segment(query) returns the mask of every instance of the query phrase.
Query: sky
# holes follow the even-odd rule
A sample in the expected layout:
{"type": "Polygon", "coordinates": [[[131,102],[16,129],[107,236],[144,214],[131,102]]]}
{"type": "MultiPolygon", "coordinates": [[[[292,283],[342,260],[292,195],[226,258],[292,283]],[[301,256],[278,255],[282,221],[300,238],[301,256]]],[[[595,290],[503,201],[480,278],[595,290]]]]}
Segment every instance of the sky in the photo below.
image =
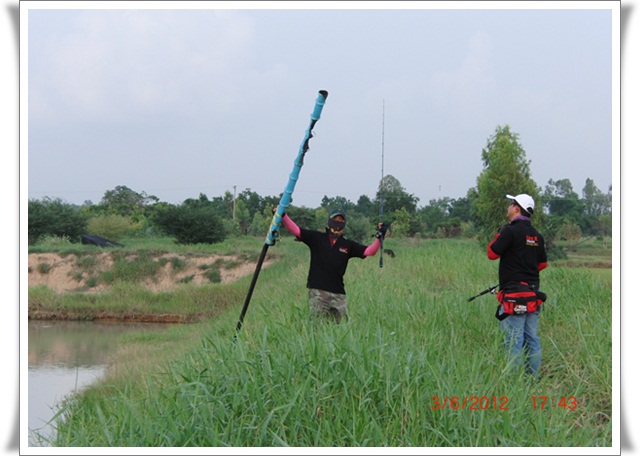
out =
{"type": "Polygon", "coordinates": [[[194,9],[186,9],[182,2],[119,2],[107,10],[108,2],[74,2],[71,10],[56,2],[33,8],[21,16],[27,46],[21,46],[21,82],[25,95],[21,99],[22,127],[21,154],[28,156],[28,198],[60,198],[72,204],[99,203],[105,192],[121,185],[174,204],[205,194],[209,198],[248,189],[262,196],[277,196],[284,190],[305,133],[319,89],[329,93],[293,194],[293,205],[318,208],[324,196],[342,196],[355,203],[362,194],[374,199],[382,175],[393,175],[422,207],[435,198],[463,198],[483,170],[481,152],[498,126],[509,125],[525,151],[534,180],[542,190],[549,180],[569,179],[579,196],[588,177],[605,193],[614,182],[612,164],[620,154],[612,136],[620,130],[612,116],[618,64],[612,57],[619,29],[612,29],[611,1],[600,8],[585,9],[586,2],[568,2],[562,9],[541,1],[529,3],[526,9],[515,8],[516,2],[500,2],[493,10],[453,1],[435,10],[429,2],[383,2],[381,9],[370,9],[371,2],[346,3],[351,9],[335,9],[337,2],[307,6],[308,2],[275,4],[232,2],[226,10],[208,2],[197,2],[194,9]]]}

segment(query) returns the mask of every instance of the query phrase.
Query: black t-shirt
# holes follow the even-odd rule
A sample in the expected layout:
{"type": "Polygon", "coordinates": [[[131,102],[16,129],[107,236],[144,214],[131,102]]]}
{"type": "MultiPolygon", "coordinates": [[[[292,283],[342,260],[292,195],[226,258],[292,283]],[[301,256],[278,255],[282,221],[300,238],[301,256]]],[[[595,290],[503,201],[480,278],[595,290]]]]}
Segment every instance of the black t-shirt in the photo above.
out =
{"type": "Polygon", "coordinates": [[[532,225],[530,219],[516,219],[501,229],[499,236],[491,245],[491,249],[500,256],[499,273],[499,280],[501,289],[510,282],[525,282],[539,286],[539,277],[538,264],[547,262],[547,256],[543,237],[532,225]]]}
{"type": "Polygon", "coordinates": [[[310,265],[307,282],[307,288],[313,288],[346,295],[343,279],[349,259],[354,257],[365,258],[364,252],[367,247],[356,242],[340,236],[332,247],[329,234],[313,230],[301,229],[300,240],[310,248],[310,265]]]}

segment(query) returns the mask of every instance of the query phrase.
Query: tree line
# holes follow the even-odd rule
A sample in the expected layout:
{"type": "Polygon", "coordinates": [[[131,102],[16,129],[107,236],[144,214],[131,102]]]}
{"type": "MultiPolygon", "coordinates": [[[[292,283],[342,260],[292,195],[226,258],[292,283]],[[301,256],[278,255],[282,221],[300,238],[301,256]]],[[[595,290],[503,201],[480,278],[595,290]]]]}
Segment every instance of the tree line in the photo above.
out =
{"type": "MultiPolygon", "coordinates": [[[[549,180],[542,189],[531,177],[530,163],[516,133],[505,125],[497,127],[482,150],[483,168],[477,178],[477,185],[469,189],[465,197],[432,199],[426,205],[420,206],[419,199],[404,188],[398,179],[391,175],[383,176],[374,198],[362,194],[355,203],[341,196],[324,196],[318,208],[290,205],[286,210],[300,226],[323,230],[331,208],[342,208],[349,216],[347,236],[361,242],[368,242],[380,218],[380,206],[384,207],[384,222],[390,226],[389,235],[397,237],[475,237],[482,243],[488,242],[506,219],[506,193],[529,193],[536,201],[534,221],[553,249],[553,241],[574,241],[586,236],[604,237],[612,235],[612,186],[606,193],[597,188],[592,179],[587,178],[580,196],[573,188],[569,179],[549,180]]],[[[202,193],[196,198],[185,199],[181,204],[171,204],[143,191],[138,192],[124,185],[106,191],[98,205],[88,201],[81,205],[68,204],[59,198],[28,199],[28,244],[35,244],[48,237],[63,237],[72,242],[79,242],[81,233],[96,234],[116,241],[125,237],[167,235],[182,244],[217,243],[231,236],[266,236],[272,217],[272,209],[278,205],[281,196],[262,196],[248,188],[236,196],[227,190],[222,196],[209,197],[202,193]]]]}

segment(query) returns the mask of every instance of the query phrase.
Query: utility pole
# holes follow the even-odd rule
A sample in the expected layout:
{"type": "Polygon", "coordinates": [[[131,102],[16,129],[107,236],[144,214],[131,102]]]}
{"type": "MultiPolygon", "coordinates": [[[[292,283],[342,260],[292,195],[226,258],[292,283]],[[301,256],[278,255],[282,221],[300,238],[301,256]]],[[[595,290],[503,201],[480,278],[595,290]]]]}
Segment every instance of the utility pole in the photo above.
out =
{"type": "Polygon", "coordinates": [[[232,218],[235,222],[236,203],[236,185],[233,186],[234,191],[233,196],[233,211],[232,218]]]}

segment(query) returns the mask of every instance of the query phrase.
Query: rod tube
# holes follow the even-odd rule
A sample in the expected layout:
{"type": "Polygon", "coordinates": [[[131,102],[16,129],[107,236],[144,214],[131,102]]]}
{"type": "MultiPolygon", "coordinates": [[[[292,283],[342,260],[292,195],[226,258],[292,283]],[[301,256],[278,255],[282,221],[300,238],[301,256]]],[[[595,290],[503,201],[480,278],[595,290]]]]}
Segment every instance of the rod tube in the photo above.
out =
{"type": "Polygon", "coordinates": [[[260,256],[257,263],[251,283],[236,327],[236,331],[240,330],[242,326],[252,295],[267,252],[269,245],[265,243],[263,246],[260,256]]]}
{"type": "Polygon", "coordinates": [[[305,133],[305,136],[300,146],[298,154],[294,162],[294,166],[289,176],[288,182],[284,189],[283,193],[276,211],[274,215],[266,237],[265,243],[271,245],[275,244],[278,231],[281,225],[283,215],[290,204],[292,199],[292,195],[299,176],[299,174],[304,162],[304,157],[309,147],[309,141],[313,136],[313,129],[316,123],[320,118],[328,93],[327,91],[321,90],[318,95],[313,112],[312,111],[310,124],[305,133]]]}
{"type": "Polygon", "coordinates": [[[279,203],[278,207],[274,215],[254,273],[236,328],[236,332],[241,329],[243,322],[269,246],[275,244],[282,219],[286,209],[290,204],[292,195],[304,161],[304,157],[309,147],[309,141],[313,136],[312,132],[316,123],[320,118],[328,93],[326,90],[320,90],[311,116],[311,120],[299,149],[298,154],[294,162],[294,166],[289,176],[289,179],[279,203]]]}

